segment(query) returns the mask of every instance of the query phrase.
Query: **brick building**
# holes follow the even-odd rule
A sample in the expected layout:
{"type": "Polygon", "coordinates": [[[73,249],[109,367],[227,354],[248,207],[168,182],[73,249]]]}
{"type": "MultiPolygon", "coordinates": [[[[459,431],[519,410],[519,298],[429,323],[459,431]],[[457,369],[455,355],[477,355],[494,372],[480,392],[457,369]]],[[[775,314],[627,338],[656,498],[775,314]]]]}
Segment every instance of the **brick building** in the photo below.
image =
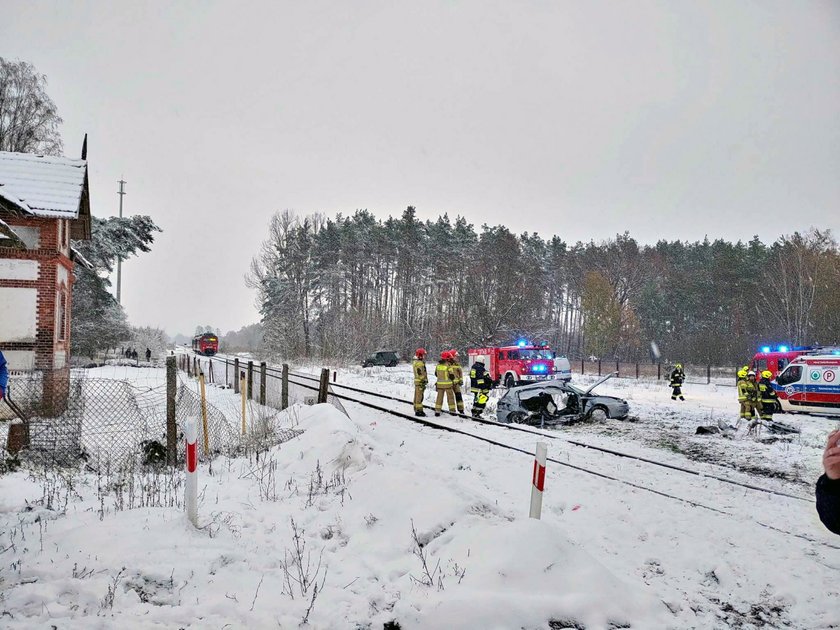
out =
{"type": "Polygon", "coordinates": [[[74,263],[80,261],[87,263],[71,248],[70,239],[85,240],[90,238],[91,228],[86,149],[82,149],[82,159],[77,159],[0,151],[0,346],[12,370],[42,370],[58,375],[69,370],[70,340],[70,321],[74,263]]]}

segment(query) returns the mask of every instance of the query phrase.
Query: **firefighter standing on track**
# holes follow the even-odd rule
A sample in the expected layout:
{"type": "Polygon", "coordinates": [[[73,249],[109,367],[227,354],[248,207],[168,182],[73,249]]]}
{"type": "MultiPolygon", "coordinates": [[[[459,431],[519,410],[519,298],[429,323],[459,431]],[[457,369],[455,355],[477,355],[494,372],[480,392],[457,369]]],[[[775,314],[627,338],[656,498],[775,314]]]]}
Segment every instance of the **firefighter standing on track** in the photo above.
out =
{"type": "Polygon", "coordinates": [[[672,389],[671,399],[676,401],[678,396],[680,401],[686,401],[681,390],[682,385],[685,379],[685,375],[682,364],[677,363],[670,375],[670,386],[672,389]]]}
{"type": "Polygon", "coordinates": [[[440,360],[435,369],[437,396],[435,406],[435,416],[440,416],[443,404],[444,395],[446,396],[448,409],[450,414],[454,413],[456,407],[453,386],[453,373],[452,366],[449,360],[451,354],[447,351],[443,351],[440,356],[440,360]]]}
{"type": "Polygon", "coordinates": [[[767,422],[772,423],[773,419],[773,415],[776,409],[778,402],[778,397],[771,383],[772,376],[772,372],[768,370],[764,370],[761,374],[761,379],[758,384],[760,407],[760,420],[767,422]]]}
{"type": "Polygon", "coordinates": [[[450,361],[452,369],[453,391],[456,403],[457,409],[459,413],[464,413],[465,409],[464,405],[462,392],[463,380],[463,371],[458,359],[458,351],[454,349],[449,351],[450,361]]]}
{"type": "Polygon", "coordinates": [[[423,409],[423,401],[425,389],[428,384],[428,378],[425,360],[426,350],[423,348],[417,348],[413,362],[413,368],[415,389],[414,398],[414,410],[416,416],[425,416],[423,409]]]}
{"type": "Polygon", "coordinates": [[[471,413],[473,417],[480,418],[489,398],[489,393],[492,387],[492,380],[482,360],[476,360],[470,370],[470,381],[471,391],[474,395],[474,401],[471,413]]]}

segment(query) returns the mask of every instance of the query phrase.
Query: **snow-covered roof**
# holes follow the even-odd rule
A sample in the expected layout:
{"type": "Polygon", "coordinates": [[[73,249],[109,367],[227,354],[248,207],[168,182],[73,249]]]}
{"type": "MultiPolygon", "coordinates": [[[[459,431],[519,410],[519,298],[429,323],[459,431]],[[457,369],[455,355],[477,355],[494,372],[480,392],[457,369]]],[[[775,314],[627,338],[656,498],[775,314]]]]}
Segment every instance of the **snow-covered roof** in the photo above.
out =
{"type": "Polygon", "coordinates": [[[72,221],[73,239],[89,238],[90,230],[87,170],[87,160],[32,154],[0,151],[0,198],[25,213],[44,218],[64,218],[72,221]]]}
{"type": "Polygon", "coordinates": [[[91,270],[95,269],[94,265],[89,261],[85,257],[77,248],[71,246],[71,257],[74,262],[78,263],[91,270]]]}
{"type": "Polygon", "coordinates": [[[25,245],[22,240],[7,223],[0,219],[0,247],[10,247],[14,248],[25,249],[25,245]]]}

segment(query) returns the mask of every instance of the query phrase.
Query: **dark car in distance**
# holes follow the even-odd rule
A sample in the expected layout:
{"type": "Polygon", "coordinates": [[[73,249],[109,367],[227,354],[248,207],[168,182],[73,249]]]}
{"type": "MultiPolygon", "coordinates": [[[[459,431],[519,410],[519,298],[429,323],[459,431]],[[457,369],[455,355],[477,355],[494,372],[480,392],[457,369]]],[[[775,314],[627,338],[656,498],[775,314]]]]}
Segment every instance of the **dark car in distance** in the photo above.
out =
{"type": "Polygon", "coordinates": [[[376,366],[393,367],[397,365],[399,361],[399,355],[394,351],[377,351],[365,359],[362,364],[362,367],[371,367],[376,366]]]}

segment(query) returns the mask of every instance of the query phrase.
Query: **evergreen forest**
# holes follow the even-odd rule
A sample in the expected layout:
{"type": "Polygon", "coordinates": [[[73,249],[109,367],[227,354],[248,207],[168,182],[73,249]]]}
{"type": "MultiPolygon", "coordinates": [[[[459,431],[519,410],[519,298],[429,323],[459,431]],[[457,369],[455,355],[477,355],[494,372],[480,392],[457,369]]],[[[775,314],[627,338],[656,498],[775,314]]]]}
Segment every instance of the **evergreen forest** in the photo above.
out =
{"type": "Polygon", "coordinates": [[[816,229],[779,237],[775,242],[708,240],[698,242],[664,241],[642,245],[627,232],[602,242],[566,242],[561,235],[516,234],[503,225],[474,227],[461,217],[421,221],[411,206],[398,218],[378,219],[366,210],[330,218],[318,214],[302,217],[286,210],[273,215],[268,235],[252,262],[246,281],[257,290],[266,346],[276,357],[335,357],[351,361],[377,349],[394,349],[409,358],[418,345],[431,351],[512,343],[521,337],[548,342],[559,352],[573,359],[592,356],[625,361],[653,361],[652,343],[661,351],[661,360],[728,365],[742,362],[763,345],[831,344],[840,341],[840,249],[830,232],[816,229]]]}

